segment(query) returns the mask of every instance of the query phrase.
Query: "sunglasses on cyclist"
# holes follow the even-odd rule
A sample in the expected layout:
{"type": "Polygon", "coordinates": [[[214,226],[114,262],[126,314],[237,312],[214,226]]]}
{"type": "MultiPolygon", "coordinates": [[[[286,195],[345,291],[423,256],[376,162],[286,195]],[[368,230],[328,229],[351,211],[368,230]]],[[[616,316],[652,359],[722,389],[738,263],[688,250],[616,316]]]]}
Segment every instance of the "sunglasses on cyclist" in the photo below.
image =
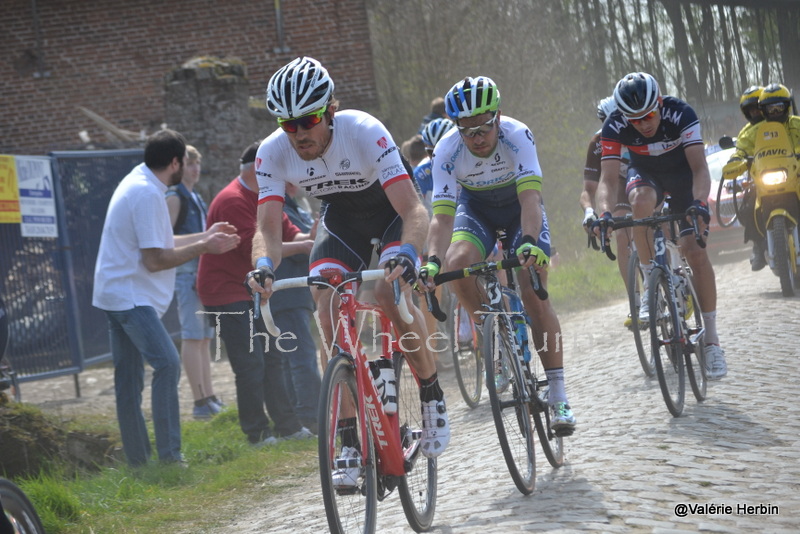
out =
{"type": "Polygon", "coordinates": [[[468,138],[472,138],[478,135],[484,136],[488,134],[492,130],[497,119],[496,113],[492,118],[483,124],[475,127],[469,127],[457,126],[459,133],[464,137],[468,138]]]}
{"type": "Polygon", "coordinates": [[[778,102],[776,103],[768,104],[764,106],[765,112],[766,114],[783,113],[786,109],[787,104],[784,102],[778,102]]]}
{"type": "Polygon", "coordinates": [[[628,122],[635,125],[641,123],[645,121],[649,121],[657,116],[658,110],[654,109],[642,117],[634,118],[627,118],[628,122]]]}
{"type": "Polygon", "coordinates": [[[325,107],[319,110],[294,119],[287,119],[279,118],[277,121],[280,127],[287,133],[297,133],[298,127],[302,127],[305,129],[309,129],[315,126],[321,122],[323,117],[327,110],[327,105],[325,107]]]}

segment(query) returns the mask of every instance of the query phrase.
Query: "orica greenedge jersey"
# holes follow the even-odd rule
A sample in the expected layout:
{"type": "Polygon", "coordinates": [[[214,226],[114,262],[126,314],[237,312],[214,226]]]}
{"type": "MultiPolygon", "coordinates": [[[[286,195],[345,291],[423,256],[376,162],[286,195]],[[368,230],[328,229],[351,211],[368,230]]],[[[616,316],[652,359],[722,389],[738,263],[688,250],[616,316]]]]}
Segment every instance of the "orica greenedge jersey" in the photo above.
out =
{"type": "Polygon", "coordinates": [[[499,140],[494,152],[486,158],[476,157],[468,150],[457,129],[453,128],[442,137],[436,145],[432,159],[433,192],[432,203],[434,214],[454,215],[458,194],[458,184],[469,198],[488,206],[500,208],[518,200],[518,193],[528,189],[541,191],[542,174],[533,135],[526,125],[513,118],[501,116],[499,122],[499,140]]]}
{"type": "Polygon", "coordinates": [[[401,159],[398,147],[383,124],[367,113],[355,110],[343,110],[335,114],[330,144],[319,158],[308,162],[300,158],[291,145],[286,133],[279,128],[262,142],[256,154],[255,167],[259,188],[259,204],[272,200],[284,201],[286,181],[295,184],[308,196],[318,198],[338,212],[360,219],[393,209],[384,191],[388,186],[401,180],[410,180],[401,159]]]}

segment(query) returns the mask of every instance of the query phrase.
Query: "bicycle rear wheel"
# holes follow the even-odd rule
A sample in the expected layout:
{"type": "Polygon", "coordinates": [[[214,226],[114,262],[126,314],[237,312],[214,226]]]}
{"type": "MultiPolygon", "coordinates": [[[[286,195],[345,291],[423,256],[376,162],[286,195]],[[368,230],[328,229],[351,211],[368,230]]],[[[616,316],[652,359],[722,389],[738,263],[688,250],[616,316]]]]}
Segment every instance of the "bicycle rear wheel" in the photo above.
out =
{"type": "Polygon", "coordinates": [[[405,515],[411,528],[416,532],[426,532],[432,525],[436,505],[438,473],[436,458],[426,458],[419,447],[423,427],[421,414],[418,382],[402,353],[394,353],[395,376],[397,380],[398,414],[400,429],[400,436],[406,461],[406,474],[398,480],[398,491],[405,515]]]}
{"type": "Polygon", "coordinates": [[[631,326],[640,363],[647,377],[651,377],[655,376],[655,365],[653,356],[651,351],[647,350],[643,341],[643,331],[649,330],[649,323],[639,321],[639,310],[641,303],[641,299],[644,288],[644,274],[639,261],[637,252],[634,249],[631,253],[628,264],[628,288],[629,306],[632,322],[631,326]]]}
{"type": "Polygon", "coordinates": [[[737,220],[737,211],[735,203],[736,181],[733,182],[733,194],[729,196],[725,194],[725,180],[720,179],[716,199],[716,204],[715,209],[717,221],[721,227],[729,227],[737,220]]]}
{"type": "MultiPolygon", "coordinates": [[[[550,465],[555,468],[561,467],[564,462],[564,452],[563,437],[555,435],[551,427],[551,421],[552,411],[548,402],[549,392],[544,368],[536,351],[531,350],[532,357],[527,370],[530,376],[538,399],[532,399],[531,406],[531,411],[542,449],[550,465]]],[[[531,330],[528,325],[528,339],[533,339],[531,330]]]]}
{"type": "Polygon", "coordinates": [[[704,333],[704,325],[697,295],[692,282],[691,277],[687,277],[687,285],[684,303],[684,316],[687,327],[686,335],[695,341],[688,344],[685,356],[686,368],[692,390],[697,401],[701,402],[706,399],[707,389],[707,373],[705,365],[705,352],[704,333]]]}
{"type": "Polygon", "coordinates": [[[362,417],[354,401],[357,397],[356,378],[351,357],[341,353],[329,361],[322,383],[318,419],[319,423],[318,448],[321,484],[328,524],[332,533],[340,534],[359,533],[371,533],[375,531],[377,512],[377,483],[374,445],[370,434],[362,435],[362,417]],[[333,475],[336,469],[359,468],[355,485],[340,488],[334,485],[333,475]],[[343,447],[360,448],[361,454],[359,459],[349,458],[342,454],[343,447]]]}
{"type": "Polygon", "coordinates": [[[535,485],[535,454],[529,402],[526,393],[526,387],[512,339],[514,335],[509,318],[503,315],[488,314],[483,325],[483,351],[487,377],[486,384],[499,441],[511,477],[519,491],[526,495],[532,493],[535,485]]]}
{"type": "Polygon", "coordinates": [[[467,313],[458,302],[453,311],[452,329],[450,338],[452,342],[455,373],[462,397],[470,408],[475,408],[479,404],[483,387],[483,363],[477,328],[470,317],[463,317],[467,313]],[[468,321],[470,326],[469,331],[469,340],[460,341],[459,329],[464,327],[461,323],[462,319],[468,321]]]}
{"type": "MultiPolygon", "coordinates": [[[[6,517],[15,530],[11,531],[23,534],[44,534],[45,532],[41,521],[33,505],[23,491],[12,482],[4,478],[0,478],[0,500],[5,517],[0,519],[0,527],[5,526],[1,523],[6,517]]],[[[5,531],[5,529],[0,529],[0,531],[5,531]]]]}
{"type": "Polygon", "coordinates": [[[655,267],[649,277],[649,303],[651,338],[651,348],[655,362],[655,367],[663,397],[670,413],[676,417],[680,416],[683,410],[685,394],[685,375],[683,349],[683,344],[680,340],[681,336],[677,306],[669,289],[669,274],[661,267],[655,267]]]}

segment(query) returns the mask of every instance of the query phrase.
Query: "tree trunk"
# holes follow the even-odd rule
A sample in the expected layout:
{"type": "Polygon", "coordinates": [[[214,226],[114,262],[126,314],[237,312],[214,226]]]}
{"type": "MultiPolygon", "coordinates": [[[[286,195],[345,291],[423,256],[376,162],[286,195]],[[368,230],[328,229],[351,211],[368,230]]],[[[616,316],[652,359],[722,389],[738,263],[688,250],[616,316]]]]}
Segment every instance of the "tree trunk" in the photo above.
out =
{"type": "Polygon", "coordinates": [[[661,59],[660,44],[660,39],[658,34],[657,15],[654,4],[655,0],[648,0],[647,4],[648,10],[648,16],[650,23],[650,32],[652,39],[652,46],[655,63],[654,74],[657,79],[662,80],[664,79],[664,74],[663,63],[661,59]]]}
{"type": "Polygon", "coordinates": [[[779,9],[777,12],[777,21],[778,35],[783,73],[783,82],[787,87],[800,89],[800,14],[797,9],[779,9]]]}
{"type": "Polygon", "coordinates": [[[736,53],[739,74],[740,88],[742,91],[749,86],[745,61],[743,53],[743,47],[739,29],[738,19],[735,8],[731,8],[731,25],[734,37],[733,47],[736,53]]]}
{"type": "Polygon", "coordinates": [[[683,22],[681,14],[681,8],[679,4],[666,0],[661,0],[672,24],[675,43],[675,49],[684,81],[686,94],[686,98],[689,100],[701,99],[703,95],[699,85],[698,80],[692,65],[692,60],[686,35],[686,29],[683,22]]]}
{"type": "Polygon", "coordinates": [[[734,87],[732,67],[731,42],[729,37],[727,23],[725,13],[725,8],[721,5],[717,5],[720,27],[719,31],[722,41],[722,48],[721,52],[723,60],[722,70],[721,74],[725,99],[734,97],[737,93],[734,87]]]}

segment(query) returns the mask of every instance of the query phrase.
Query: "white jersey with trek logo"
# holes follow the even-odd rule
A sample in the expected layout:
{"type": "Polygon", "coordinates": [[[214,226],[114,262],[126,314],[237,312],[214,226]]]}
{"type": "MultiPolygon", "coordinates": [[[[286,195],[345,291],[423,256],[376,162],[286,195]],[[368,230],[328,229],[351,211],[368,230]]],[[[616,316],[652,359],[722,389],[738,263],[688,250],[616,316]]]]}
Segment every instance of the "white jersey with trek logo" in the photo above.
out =
{"type": "Polygon", "coordinates": [[[357,110],[337,111],[333,121],[333,133],[330,143],[321,156],[311,162],[301,159],[291,145],[286,133],[279,128],[262,142],[257,152],[255,166],[259,189],[259,204],[272,200],[284,201],[285,182],[291,182],[301,188],[306,195],[321,199],[336,211],[345,210],[359,219],[392,207],[383,189],[398,181],[410,178],[403,165],[398,147],[383,124],[371,115],[357,110]]]}
{"type": "Polygon", "coordinates": [[[463,194],[490,206],[500,207],[518,201],[518,193],[526,189],[541,190],[542,175],[533,135],[525,124],[513,118],[501,116],[499,120],[499,138],[496,150],[486,158],[477,157],[469,151],[456,128],[451,129],[436,145],[432,160],[433,194],[432,199],[433,213],[454,215],[457,197],[457,186],[463,187],[463,194]]]}

